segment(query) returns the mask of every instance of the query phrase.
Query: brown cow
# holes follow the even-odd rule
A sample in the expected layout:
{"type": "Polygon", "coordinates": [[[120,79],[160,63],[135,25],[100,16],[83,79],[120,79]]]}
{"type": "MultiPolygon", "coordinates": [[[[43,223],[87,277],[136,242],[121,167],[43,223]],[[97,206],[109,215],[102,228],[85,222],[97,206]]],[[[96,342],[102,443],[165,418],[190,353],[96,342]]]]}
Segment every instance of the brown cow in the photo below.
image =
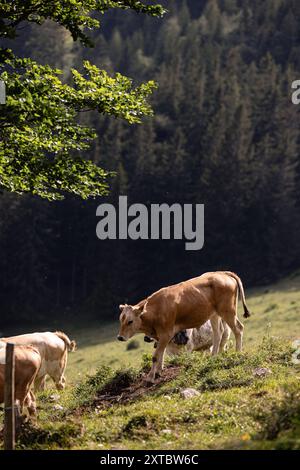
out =
{"type": "Polygon", "coordinates": [[[1,338],[2,341],[7,342],[12,342],[16,344],[28,345],[32,345],[38,349],[42,359],[42,364],[39,372],[36,378],[34,386],[35,390],[44,389],[46,375],[49,375],[55,383],[57,389],[60,390],[64,388],[66,380],[64,374],[67,363],[68,351],[74,351],[76,347],[75,341],[71,341],[65,333],[57,331],[58,332],[49,332],[25,334],[6,338],[1,338]]]}
{"type": "Polygon", "coordinates": [[[159,290],[137,305],[120,305],[121,312],[120,317],[121,328],[118,337],[119,341],[125,341],[139,332],[157,340],[157,347],[153,354],[153,362],[151,370],[147,378],[149,382],[154,382],[157,375],[161,373],[163,366],[163,359],[165,350],[168,344],[179,331],[192,328],[199,327],[210,319],[213,331],[213,345],[212,354],[218,354],[221,340],[219,325],[219,316],[225,321],[233,332],[236,342],[236,350],[240,352],[242,348],[243,326],[237,316],[238,291],[240,294],[244,309],[244,317],[248,318],[250,314],[246,304],[243,286],[240,278],[232,272],[210,272],[197,277],[159,290]]]}
{"type": "MultiPolygon", "coordinates": [[[[36,400],[31,388],[41,366],[41,357],[38,350],[31,346],[26,346],[16,345],[14,349],[15,353],[15,396],[16,404],[19,404],[21,413],[23,413],[25,407],[26,407],[31,418],[36,416],[36,400]]],[[[6,350],[5,343],[0,342],[1,343],[0,356],[0,403],[4,402],[5,363],[5,354],[6,350]]]]}

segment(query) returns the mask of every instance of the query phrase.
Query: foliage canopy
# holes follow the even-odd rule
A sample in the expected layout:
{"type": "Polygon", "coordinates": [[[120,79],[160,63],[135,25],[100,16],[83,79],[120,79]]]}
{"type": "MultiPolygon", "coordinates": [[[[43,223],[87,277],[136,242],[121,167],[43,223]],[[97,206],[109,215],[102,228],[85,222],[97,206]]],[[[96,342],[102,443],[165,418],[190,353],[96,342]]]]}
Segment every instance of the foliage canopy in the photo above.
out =
{"type": "MultiPolygon", "coordinates": [[[[67,192],[78,195],[85,199],[89,197],[106,194],[108,188],[107,179],[109,173],[84,157],[83,153],[97,135],[94,130],[80,122],[78,116],[81,112],[92,111],[122,119],[131,124],[141,122],[142,117],[152,115],[152,109],[147,100],[157,85],[152,80],[135,87],[130,79],[118,73],[114,77],[85,60],[82,73],[72,68],[72,83],[65,84],[60,77],[62,72],[49,66],[43,66],[28,58],[22,59],[15,57],[12,51],[6,48],[0,48],[0,79],[5,82],[7,89],[7,104],[0,107],[0,185],[7,190],[22,193],[30,193],[51,199],[63,198],[63,194],[67,192]]],[[[37,0],[23,1],[0,1],[0,37],[12,39],[16,37],[18,26],[25,21],[41,24],[46,20],[52,20],[70,31],[74,40],[78,39],[85,45],[93,45],[85,30],[99,27],[99,21],[94,15],[113,8],[128,9],[159,17],[165,12],[160,5],[147,5],[142,2],[133,0],[113,1],[88,0],[84,1],[70,0],[41,3],[37,0]]]]}

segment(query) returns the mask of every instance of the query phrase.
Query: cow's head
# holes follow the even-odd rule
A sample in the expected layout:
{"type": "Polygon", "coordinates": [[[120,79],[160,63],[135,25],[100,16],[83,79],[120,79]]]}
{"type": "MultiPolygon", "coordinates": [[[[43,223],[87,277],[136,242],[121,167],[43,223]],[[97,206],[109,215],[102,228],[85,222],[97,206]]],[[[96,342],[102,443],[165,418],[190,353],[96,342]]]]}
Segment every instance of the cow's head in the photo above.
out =
{"type": "Polygon", "coordinates": [[[120,330],[117,339],[120,341],[125,341],[129,339],[134,335],[141,332],[141,324],[142,322],[141,317],[143,310],[143,306],[133,306],[125,304],[119,306],[121,312],[119,317],[120,321],[120,330]]]}

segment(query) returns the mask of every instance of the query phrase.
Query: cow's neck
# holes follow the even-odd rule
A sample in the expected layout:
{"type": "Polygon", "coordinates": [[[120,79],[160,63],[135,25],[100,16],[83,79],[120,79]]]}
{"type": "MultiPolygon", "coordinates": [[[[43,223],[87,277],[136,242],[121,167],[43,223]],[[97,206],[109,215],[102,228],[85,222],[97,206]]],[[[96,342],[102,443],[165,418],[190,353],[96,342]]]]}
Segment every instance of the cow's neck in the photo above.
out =
{"type": "Polygon", "coordinates": [[[151,322],[145,318],[142,318],[140,332],[152,338],[157,339],[158,339],[157,336],[156,331],[151,322]]]}

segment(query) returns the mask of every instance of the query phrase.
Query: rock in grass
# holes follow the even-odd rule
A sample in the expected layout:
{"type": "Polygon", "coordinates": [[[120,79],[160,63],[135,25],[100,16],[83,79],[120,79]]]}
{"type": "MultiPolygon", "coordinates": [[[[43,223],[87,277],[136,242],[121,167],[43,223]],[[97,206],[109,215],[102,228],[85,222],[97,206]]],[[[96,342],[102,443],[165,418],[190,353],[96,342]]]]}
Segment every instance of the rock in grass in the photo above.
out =
{"type": "Polygon", "coordinates": [[[269,368],[259,367],[261,368],[258,368],[254,369],[253,374],[256,377],[265,377],[273,373],[272,372],[269,368]]]}
{"type": "Polygon", "coordinates": [[[60,395],[58,394],[53,394],[49,396],[49,401],[54,402],[59,401],[60,399],[60,395]]]}
{"type": "Polygon", "coordinates": [[[54,405],[53,406],[53,410],[57,411],[61,411],[65,409],[64,408],[62,405],[56,404],[54,405]]]}
{"type": "Polygon", "coordinates": [[[189,399],[200,395],[200,392],[195,389],[191,388],[187,388],[180,391],[180,393],[181,397],[185,399],[189,399]]]}

